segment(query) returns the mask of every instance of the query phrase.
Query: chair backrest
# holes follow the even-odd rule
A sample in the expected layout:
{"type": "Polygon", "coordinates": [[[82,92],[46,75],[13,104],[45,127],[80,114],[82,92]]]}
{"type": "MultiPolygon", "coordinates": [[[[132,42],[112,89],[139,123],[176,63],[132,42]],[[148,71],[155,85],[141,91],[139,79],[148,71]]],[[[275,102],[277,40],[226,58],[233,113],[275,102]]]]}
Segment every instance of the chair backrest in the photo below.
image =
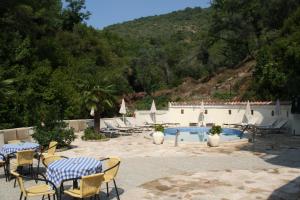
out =
{"type": "Polygon", "coordinates": [[[48,148],[48,155],[54,155],[55,153],[58,142],[54,141],[51,141],[48,148]]]}
{"type": "Polygon", "coordinates": [[[19,186],[22,193],[25,194],[26,197],[26,191],[24,185],[23,179],[20,175],[20,174],[14,171],[9,172],[14,176],[15,176],[19,186]]]}
{"type": "Polygon", "coordinates": [[[21,143],[21,140],[11,140],[6,143],[10,144],[16,144],[21,143]]]}
{"type": "Polygon", "coordinates": [[[288,121],[289,120],[283,119],[278,121],[277,122],[274,126],[274,128],[282,128],[288,121]]]}
{"type": "Polygon", "coordinates": [[[118,118],[115,119],[116,123],[120,126],[118,127],[123,127],[123,128],[128,126],[120,119],[118,118]]]}
{"type": "Polygon", "coordinates": [[[111,122],[105,121],[104,122],[107,127],[108,128],[112,129],[116,129],[117,127],[114,126],[111,122]]]}
{"type": "Polygon", "coordinates": [[[257,121],[257,118],[255,117],[251,117],[249,121],[248,122],[249,125],[255,125],[257,121]]]}
{"type": "Polygon", "coordinates": [[[33,150],[25,150],[23,151],[18,151],[16,155],[17,163],[17,165],[29,165],[33,164],[34,152],[33,150]]]}
{"type": "Polygon", "coordinates": [[[148,124],[154,124],[153,120],[149,117],[146,117],[145,119],[145,123],[148,124]]]}
{"type": "Polygon", "coordinates": [[[105,181],[109,181],[115,178],[117,175],[119,169],[120,163],[120,158],[118,157],[109,157],[107,161],[106,160],[107,168],[109,168],[105,170],[105,174],[104,175],[105,181]]]}
{"type": "Polygon", "coordinates": [[[95,195],[96,194],[99,192],[99,189],[104,179],[104,174],[102,173],[97,173],[99,174],[95,174],[87,176],[82,177],[80,183],[80,192],[83,198],[95,195]]]}
{"type": "Polygon", "coordinates": [[[44,165],[46,168],[52,163],[55,161],[59,160],[64,159],[64,157],[56,155],[54,155],[50,156],[44,157],[42,161],[44,165]]]}
{"type": "Polygon", "coordinates": [[[132,127],[135,127],[136,125],[136,124],[133,118],[129,117],[125,118],[125,119],[127,123],[126,124],[132,127]]]}

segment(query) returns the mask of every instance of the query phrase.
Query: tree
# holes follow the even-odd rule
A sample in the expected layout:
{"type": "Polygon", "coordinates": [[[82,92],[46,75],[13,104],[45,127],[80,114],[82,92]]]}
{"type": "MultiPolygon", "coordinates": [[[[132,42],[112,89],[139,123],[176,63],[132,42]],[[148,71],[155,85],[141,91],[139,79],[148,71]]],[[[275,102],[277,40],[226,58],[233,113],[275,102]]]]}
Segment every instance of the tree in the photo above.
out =
{"type": "Polygon", "coordinates": [[[81,23],[88,19],[91,13],[89,11],[85,12],[81,12],[86,8],[85,5],[85,0],[66,0],[67,4],[68,3],[67,7],[63,12],[63,18],[64,18],[63,22],[63,26],[65,30],[73,30],[74,25],[81,23]]]}
{"type": "Polygon", "coordinates": [[[114,98],[113,93],[114,95],[113,85],[104,86],[100,85],[96,85],[91,87],[91,89],[86,90],[84,93],[84,98],[86,107],[90,110],[93,109],[94,111],[94,129],[96,133],[100,133],[100,123],[101,113],[107,109],[113,107],[114,98]]]}

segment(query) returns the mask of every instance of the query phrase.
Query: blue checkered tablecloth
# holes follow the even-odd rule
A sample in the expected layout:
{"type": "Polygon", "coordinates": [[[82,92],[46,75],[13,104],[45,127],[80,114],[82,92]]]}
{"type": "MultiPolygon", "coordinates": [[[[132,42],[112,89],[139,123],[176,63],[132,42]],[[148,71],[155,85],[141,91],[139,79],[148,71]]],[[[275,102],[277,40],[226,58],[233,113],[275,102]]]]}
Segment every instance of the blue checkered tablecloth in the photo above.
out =
{"type": "Polygon", "coordinates": [[[89,175],[97,173],[100,173],[102,170],[102,162],[93,158],[81,157],[78,158],[73,158],[57,160],[49,165],[46,174],[48,179],[54,183],[55,185],[59,186],[63,180],[89,175]]]}
{"type": "Polygon", "coordinates": [[[36,143],[24,142],[20,142],[22,143],[12,144],[7,144],[3,145],[3,146],[0,150],[1,153],[5,155],[16,152],[24,150],[36,150],[38,149],[40,145],[36,143]]]}

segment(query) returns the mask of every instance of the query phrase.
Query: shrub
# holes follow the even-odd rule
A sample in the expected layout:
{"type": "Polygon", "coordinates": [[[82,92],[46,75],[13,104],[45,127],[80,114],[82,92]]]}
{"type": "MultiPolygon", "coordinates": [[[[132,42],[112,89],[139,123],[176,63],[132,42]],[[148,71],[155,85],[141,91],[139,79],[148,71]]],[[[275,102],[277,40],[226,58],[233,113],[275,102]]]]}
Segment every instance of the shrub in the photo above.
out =
{"type": "Polygon", "coordinates": [[[164,131],[164,127],[161,125],[155,125],[155,131],[165,132],[164,131]]]}
{"type": "Polygon", "coordinates": [[[214,126],[216,125],[212,126],[212,127],[209,131],[209,133],[213,135],[218,134],[219,135],[222,131],[222,130],[221,126],[214,126]]]}
{"type": "Polygon", "coordinates": [[[54,125],[52,122],[51,127],[50,127],[46,125],[40,125],[35,127],[34,129],[34,133],[32,136],[41,146],[46,147],[48,146],[51,141],[55,141],[58,142],[58,148],[70,146],[71,142],[75,140],[76,137],[74,133],[74,129],[72,128],[70,129],[66,129],[67,125],[65,122],[61,121],[57,121],[54,125]]]}
{"type": "Polygon", "coordinates": [[[101,140],[106,139],[106,136],[102,134],[96,133],[94,129],[92,128],[94,127],[87,127],[89,128],[85,129],[84,134],[81,138],[83,139],[81,140],[101,140]]]}

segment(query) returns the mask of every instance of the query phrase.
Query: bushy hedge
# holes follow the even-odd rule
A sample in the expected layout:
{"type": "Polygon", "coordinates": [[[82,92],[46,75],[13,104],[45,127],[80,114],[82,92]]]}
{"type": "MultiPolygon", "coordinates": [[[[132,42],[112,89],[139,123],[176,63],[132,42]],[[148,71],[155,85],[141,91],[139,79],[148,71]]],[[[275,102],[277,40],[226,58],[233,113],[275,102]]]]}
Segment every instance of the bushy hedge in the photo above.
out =
{"type": "Polygon", "coordinates": [[[101,140],[106,139],[106,136],[102,134],[96,133],[92,127],[87,127],[89,128],[85,129],[84,134],[81,138],[83,139],[81,140],[101,140]]]}
{"type": "Polygon", "coordinates": [[[73,128],[69,129],[67,129],[67,125],[64,121],[60,121],[50,128],[48,126],[44,125],[36,126],[34,129],[34,133],[32,136],[41,146],[46,147],[48,146],[51,141],[55,141],[58,142],[58,148],[71,146],[70,145],[72,141],[73,142],[74,141],[76,137],[74,133],[74,129],[73,128]]]}

